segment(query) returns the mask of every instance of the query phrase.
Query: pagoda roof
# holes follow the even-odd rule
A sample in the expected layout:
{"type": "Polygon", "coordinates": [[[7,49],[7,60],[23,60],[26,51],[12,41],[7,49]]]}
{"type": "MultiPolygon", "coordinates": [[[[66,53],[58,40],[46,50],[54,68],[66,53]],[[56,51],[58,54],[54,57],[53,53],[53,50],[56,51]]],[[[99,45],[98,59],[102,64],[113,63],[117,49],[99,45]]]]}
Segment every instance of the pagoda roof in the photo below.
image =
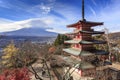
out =
{"type": "Polygon", "coordinates": [[[66,26],[69,27],[74,27],[78,25],[82,25],[80,26],[84,25],[85,27],[85,25],[90,27],[94,26],[103,25],[103,22],[97,22],[85,21],[77,21],[79,22],[72,24],[66,26]]]}
{"type": "Polygon", "coordinates": [[[67,49],[63,49],[63,51],[75,56],[85,56],[98,55],[108,55],[110,53],[103,50],[99,50],[95,49],[87,50],[88,51],[79,50],[72,48],[65,48],[67,49]]]}
{"type": "Polygon", "coordinates": [[[89,45],[92,44],[105,44],[106,42],[107,41],[95,40],[91,40],[87,41],[83,40],[66,40],[68,41],[64,41],[64,43],[75,44],[79,44],[77,43],[89,45]]]}
{"type": "Polygon", "coordinates": [[[81,29],[80,33],[89,34],[104,34],[104,32],[102,31],[82,31],[81,29]]]}
{"type": "Polygon", "coordinates": [[[93,49],[89,50],[90,52],[96,55],[108,55],[109,53],[109,52],[102,50],[93,49]]]}
{"type": "Polygon", "coordinates": [[[95,55],[87,51],[79,50],[72,48],[65,48],[67,49],[63,49],[63,51],[71,54],[75,56],[88,56],[95,55]]]}

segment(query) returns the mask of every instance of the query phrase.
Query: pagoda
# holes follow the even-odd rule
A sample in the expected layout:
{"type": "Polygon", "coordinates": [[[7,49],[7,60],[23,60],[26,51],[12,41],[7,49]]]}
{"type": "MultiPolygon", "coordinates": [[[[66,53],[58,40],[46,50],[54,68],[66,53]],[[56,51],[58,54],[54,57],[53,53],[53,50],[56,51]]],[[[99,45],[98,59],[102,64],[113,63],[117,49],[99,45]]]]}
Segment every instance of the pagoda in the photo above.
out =
{"type": "MultiPolygon", "coordinates": [[[[72,47],[63,49],[63,51],[64,53],[69,55],[70,56],[80,60],[79,64],[75,65],[78,67],[73,67],[78,73],[80,77],[94,77],[96,74],[96,65],[94,64],[95,60],[98,61],[99,61],[99,60],[98,56],[103,57],[108,57],[109,53],[103,50],[99,50],[94,47],[94,44],[104,44],[108,43],[106,41],[94,40],[92,36],[93,35],[104,34],[104,32],[100,31],[95,31],[91,28],[97,26],[102,26],[103,24],[103,22],[96,22],[86,21],[86,19],[84,17],[84,0],[82,0],[82,20],[79,21],[73,24],[67,25],[67,28],[75,28],[73,32],[71,33],[66,33],[67,36],[72,36],[72,40],[68,40],[63,42],[66,44],[71,44],[71,46],[72,47]],[[93,63],[91,62],[94,61],[93,63]]],[[[104,58],[104,62],[106,59],[107,58],[104,58]]]]}

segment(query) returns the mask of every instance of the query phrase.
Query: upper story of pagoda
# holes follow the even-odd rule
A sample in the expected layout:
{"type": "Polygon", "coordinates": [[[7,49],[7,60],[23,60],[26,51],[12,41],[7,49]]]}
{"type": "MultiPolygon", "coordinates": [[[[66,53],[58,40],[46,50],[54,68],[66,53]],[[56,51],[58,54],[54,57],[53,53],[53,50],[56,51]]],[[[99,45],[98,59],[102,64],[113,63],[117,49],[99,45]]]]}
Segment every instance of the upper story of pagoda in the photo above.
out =
{"type": "Polygon", "coordinates": [[[78,21],[79,22],[72,24],[66,26],[69,28],[75,28],[73,32],[71,33],[67,33],[68,35],[71,34],[69,35],[74,35],[79,33],[87,35],[88,34],[104,34],[104,32],[96,31],[95,32],[92,28],[91,30],[91,27],[100,26],[104,25],[103,24],[103,22],[96,22],[84,21],[80,21],[82,20],[78,21]]]}

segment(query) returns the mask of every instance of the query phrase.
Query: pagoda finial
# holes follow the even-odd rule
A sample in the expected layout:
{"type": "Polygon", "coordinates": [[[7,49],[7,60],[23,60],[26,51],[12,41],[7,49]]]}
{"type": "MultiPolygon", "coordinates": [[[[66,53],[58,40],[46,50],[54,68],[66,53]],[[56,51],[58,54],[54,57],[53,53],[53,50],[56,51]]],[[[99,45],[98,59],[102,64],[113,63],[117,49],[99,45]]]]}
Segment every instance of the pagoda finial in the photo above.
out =
{"type": "Polygon", "coordinates": [[[86,21],[84,17],[84,13],[85,15],[84,10],[84,0],[82,0],[82,21],[86,21]]]}

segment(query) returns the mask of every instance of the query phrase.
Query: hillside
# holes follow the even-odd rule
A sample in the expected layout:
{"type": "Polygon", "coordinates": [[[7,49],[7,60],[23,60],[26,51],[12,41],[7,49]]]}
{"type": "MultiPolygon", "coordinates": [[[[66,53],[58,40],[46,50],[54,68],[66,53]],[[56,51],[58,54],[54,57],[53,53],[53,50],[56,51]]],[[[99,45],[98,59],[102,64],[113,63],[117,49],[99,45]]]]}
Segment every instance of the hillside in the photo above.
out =
{"type": "Polygon", "coordinates": [[[116,40],[114,39],[120,39],[120,32],[116,32],[114,33],[110,33],[109,35],[110,39],[116,40]]]}

